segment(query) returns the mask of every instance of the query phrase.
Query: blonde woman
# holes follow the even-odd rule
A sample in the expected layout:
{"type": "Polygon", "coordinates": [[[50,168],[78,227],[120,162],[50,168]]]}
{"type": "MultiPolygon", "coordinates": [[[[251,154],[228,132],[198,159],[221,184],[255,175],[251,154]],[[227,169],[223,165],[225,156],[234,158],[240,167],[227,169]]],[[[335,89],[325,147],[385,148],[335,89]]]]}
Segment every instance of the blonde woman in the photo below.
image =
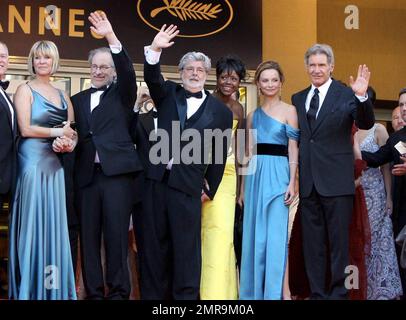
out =
{"type": "Polygon", "coordinates": [[[51,85],[51,76],[57,71],[59,60],[58,48],[52,41],[38,41],[32,46],[28,60],[28,68],[34,79],[19,86],[15,95],[14,100],[21,136],[18,153],[18,172],[17,183],[11,218],[10,229],[9,299],[24,300],[61,300],[76,299],[75,285],[68,231],[64,171],[57,153],[73,151],[76,143],[76,133],[69,125],[74,119],[73,109],[67,94],[51,85]]]}
{"type": "Polygon", "coordinates": [[[259,300],[291,299],[287,278],[288,222],[289,206],[292,202],[296,193],[296,172],[298,164],[298,144],[299,134],[296,108],[282,101],[280,97],[284,76],[279,64],[273,61],[267,61],[260,64],[256,70],[255,79],[258,88],[263,98],[263,104],[247,116],[247,130],[256,130],[256,135],[249,132],[248,147],[248,154],[251,158],[249,164],[249,174],[244,177],[244,213],[240,292],[240,299],[259,300]]]}

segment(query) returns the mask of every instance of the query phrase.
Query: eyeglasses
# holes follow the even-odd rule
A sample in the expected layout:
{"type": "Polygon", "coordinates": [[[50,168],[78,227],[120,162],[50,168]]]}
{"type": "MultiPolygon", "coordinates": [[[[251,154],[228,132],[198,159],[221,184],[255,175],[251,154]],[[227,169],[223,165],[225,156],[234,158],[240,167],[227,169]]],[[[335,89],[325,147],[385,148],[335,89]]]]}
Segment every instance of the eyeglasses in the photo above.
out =
{"type": "Polygon", "coordinates": [[[98,70],[103,71],[101,72],[106,72],[108,69],[113,68],[112,66],[104,65],[99,66],[97,65],[91,65],[91,67],[90,67],[92,72],[94,72],[98,70]]]}

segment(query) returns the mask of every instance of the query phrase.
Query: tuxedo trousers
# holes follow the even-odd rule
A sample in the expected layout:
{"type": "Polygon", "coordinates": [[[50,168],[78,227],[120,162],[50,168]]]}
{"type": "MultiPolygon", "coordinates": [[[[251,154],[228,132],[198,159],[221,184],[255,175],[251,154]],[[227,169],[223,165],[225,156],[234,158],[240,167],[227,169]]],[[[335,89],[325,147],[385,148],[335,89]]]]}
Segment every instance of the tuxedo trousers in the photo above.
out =
{"type": "Polygon", "coordinates": [[[146,178],[145,183],[145,191],[142,203],[142,213],[136,220],[137,246],[139,250],[140,272],[140,283],[141,299],[159,299],[194,300],[198,298],[200,285],[201,263],[201,202],[200,198],[192,196],[170,187],[167,183],[169,172],[167,170],[163,181],[157,181],[146,178]]]}
{"type": "Polygon", "coordinates": [[[349,228],[353,206],[353,195],[330,197],[321,196],[313,186],[311,194],[307,197],[300,198],[301,219],[303,236],[303,248],[306,272],[308,277],[311,293],[311,299],[347,299],[347,295],[348,291],[345,287],[346,269],[349,264],[349,228]],[[331,279],[330,283],[326,283],[327,267],[327,259],[330,259],[331,271],[330,269],[331,279]]]}
{"type": "Polygon", "coordinates": [[[128,235],[131,212],[134,204],[135,184],[135,173],[112,176],[106,176],[99,165],[95,165],[92,183],[80,189],[77,193],[79,207],[80,231],[80,240],[82,272],[87,299],[113,299],[117,300],[130,298],[130,282],[127,262],[128,248],[128,235]],[[102,234],[104,242],[106,261],[105,279],[104,283],[101,259],[101,244],[102,234]]]}

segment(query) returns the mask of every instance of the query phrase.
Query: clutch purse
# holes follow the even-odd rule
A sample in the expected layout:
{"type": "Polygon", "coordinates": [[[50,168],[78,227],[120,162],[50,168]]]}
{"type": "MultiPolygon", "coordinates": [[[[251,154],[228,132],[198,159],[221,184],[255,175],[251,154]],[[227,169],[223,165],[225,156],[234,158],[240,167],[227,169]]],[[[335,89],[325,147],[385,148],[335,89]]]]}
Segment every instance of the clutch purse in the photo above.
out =
{"type": "Polygon", "coordinates": [[[400,260],[400,264],[402,268],[406,269],[406,224],[399,233],[395,240],[398,245],[402,246],[400,260]]]}
{"type": "MultiPolygon", "coordinates": [[[[62,128],[66,125],[67,121],[63,121],[62,123],[54,126],[54,128],[62,128]]],[[[74,130],[76,130],[76,123],[73,121],[70,122],[70,127],[74,130]]]]}

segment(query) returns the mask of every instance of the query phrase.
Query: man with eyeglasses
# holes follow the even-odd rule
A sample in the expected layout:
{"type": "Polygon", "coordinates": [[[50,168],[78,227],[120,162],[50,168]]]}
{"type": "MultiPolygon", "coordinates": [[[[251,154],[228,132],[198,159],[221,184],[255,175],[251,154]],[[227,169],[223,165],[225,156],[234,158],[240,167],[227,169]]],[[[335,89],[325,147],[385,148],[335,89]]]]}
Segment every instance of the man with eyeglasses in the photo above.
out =
{"type": "Polygon", "coordinates": [[[182,57],[178,67],[182,84],[164,80],[161,74],[159,60],[162,49],[172,46],[174,37],[179,33],[176,26],[172,25],[167,28],[165,24],[149,46],[145,47],[144,79],[147,84],[158,113],[158,135],[162,132],[167,132],[169,140],[167,149],[159,150],[155,149],[159,142],[151,148],[149,155],[149,163],[145,170],[146,177],[143,204],[143,213],[139,220],[141,231],[139,245],[141,280],[140,286],[142,299],[197,299],[199,295],[201,264],[201,201],[210,201],[215,195],[223,174],[229,143],[231,139],[232,112],[223,104],[203,88],[211,67],[210,59],[201,52],[189,52],[182,57]],[[151,161],[156,151],[162,151],[162,160],[158,163],[151,161]],[[215,137],[206,139],[205,133],[218,130],[220,140],[215,137]],[[210,156],[203,158],[208,147],[210,156]],[[191,153],[192,161],[188,163],[191,153]]]}
{"type": "Polygon", "coordinates": [[[137,93],[136,77],[132,61],[116,36],[109,21],[103,12],[92,12],[89,17],[92,30],[107,40],[109,47],[92,50],[89,55],[91,74],[91,88],[81,92],[72,97],[79,140],[76,148],[75,169],[75,192],[81,227],[80,237],[83,278],[88,299],[128,299],[130,292],[130,284],[127,264],[128,242],[128,230],[131,211],[133,207],[136,174],[142,167],[132,141],[130,128],[134,115],[133,109],[137,93]],[[106,297],[100,253],[102,235],[106,254],[106,284],[108,291],[106,297]]]}

